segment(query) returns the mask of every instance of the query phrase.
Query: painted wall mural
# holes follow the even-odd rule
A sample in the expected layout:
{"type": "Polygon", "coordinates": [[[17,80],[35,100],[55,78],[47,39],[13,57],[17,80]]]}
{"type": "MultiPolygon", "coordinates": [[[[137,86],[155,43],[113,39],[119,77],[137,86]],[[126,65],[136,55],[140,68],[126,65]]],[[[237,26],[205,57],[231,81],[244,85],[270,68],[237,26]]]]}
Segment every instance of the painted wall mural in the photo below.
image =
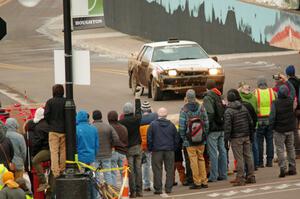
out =
{"type": "Polygon", "coordinates": [[[164,7],[167,13],[172,14],[179,9],[185,10],[187,4],[189,11],[191,17],[198,17],[199,10],[201,5],[204,4],[204,12],[205,20],[211,23],[214,19],[224,26],[229,11],[233,11],[235,14],[236,22],[238,30],[245,32],[250,29],[250,35],[255,42],[260,43],[270,42],[271,45],[279,47],[283,47],[300,50],[300,15],[297,15],[273,9],[262,7],[255,5],[249,4],[234,0],[225,0],[221,2],[218,0],[145,0],[150,3],[154,2],[164,7]],[[271,31],[266,31],[267,28],[271,31]],[[278,27],[276,28],[270,28],[272,27],[278,27]]]}
{"type": "MultiPolygon", "coordinates": [[[[105,3],[113,5],[115,10],[119,9],[115,7],[121,6],[128,11],[123,13],[123,17],[127,20],[140,16],[140,20],[136,20],[138,24],[128,23],[138,30],[134,31],[125,28],[128,33],[132,32],[150,39],[159,40],[163,40],[162,38],[168,37],[175,32],[181,38],[192,39],[197,41],[203,46],[216,45],[216,47],[208,47],[210,52],[243,52],[256,51],[279,50],[274,47],[286,48],[300,50],[300,15],[290,13],[278,10],[255,5],[234,0],[141,0],[137,1],[119,0],[105,0],[105,3]],[[222,41],[219,37],[225,37],[232,42],[209,42],[213,40],[218,41],[222,41]],[[186,28],[196,33],[186,33],[186,28]],[[143,14],[131,14],[130,9],[133,12],[139,12],[143,14]],[[125,2],[136,5],[124,5],[125,2]],[[165,30],[166,27],[170,28],[170,32],[165,30]],[[124,14],[135,15],[133,16],[124,16],[124,14]],[[159,20],[154,23],[149,20],[159,20]],[[142,25],[146,22],[149,26],[142,25]],[[209,41],[202,39],[207,37],[209,41]],[[223,46],[225,43],[228,50],[223,46]],[[161,34],[157,31],[161,29],[161,34]]],[[[113,26],[118,26],[115,19],[110,21],[113,26]]],[[[111,10],[105,8],[109,13],[111,10]]]]}

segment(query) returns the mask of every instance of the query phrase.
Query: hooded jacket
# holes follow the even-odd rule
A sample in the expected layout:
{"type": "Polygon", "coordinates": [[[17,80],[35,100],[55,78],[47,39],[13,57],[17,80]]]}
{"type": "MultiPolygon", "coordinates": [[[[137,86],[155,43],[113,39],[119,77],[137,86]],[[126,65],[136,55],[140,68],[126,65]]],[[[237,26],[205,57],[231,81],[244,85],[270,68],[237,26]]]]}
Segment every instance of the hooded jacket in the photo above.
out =
{"type": "Polygon", "coordinates": [[[175,126],[171,121],[164,118],[159,118],[151,123],[148,129],[147,136],[147,142],[148,150],[153,152],[160,151],[175,151],[177,148],[179,144],[179,136],[177,132],[177,130],[175,126]]]}
{"type": "Polygon", "coordinates": [[[5,164],[3,165],[7,168],[9,168],[9,164],[12,160],[14,156],[14,150],[11,141],[6,137],[5,136],[5,131],[4,124],[0,121],[0,155],[0,164],[5,164]]]}
{"type": "Polygon", "coordinates": [[[119,121],[119,122],[127,128],[128,134],[128,146],[129,148],[136,145],[140,145],[141,143],[141,138],[139,130],[142,116],[141,113],[141,103],[140,99],[135,99],[135,113],[131,113],[125,114],[123,119],[119,121]]]}
{"type": "Polygon", "coordinates": [[[225,136],[225,140],[229,140],[233,138],[249,137],[252,136],[253,130],[253,122],[251,117],[248,111],[244,105],[240,102],[240,101],[236,100],[234,101],[229,103],[224,115],[225,115],[225,130],[224,128],[225,136]]]}
{"type": "Polygon", "coordinates": [[[54,96],[54,97],[50,99],[46,102],[44,116],[49,125],[49,128],[50,132],[63,133],[65,133],[65,105],[66,99],[63,97],[58,96],[54,96]]]}
{"type": "Polygon", "coordinates": [[[278,95],[278,97],[272,105],[270,117],[269,116],[270,123],[270,127],[271,129],[276,131],[277,132],[282,133],[290,131],[294,131],[296,124],[296,120],[294,112],[293,101],[288,95],[288,88],[284,85],[279,88],[278,95]]]}
{"type": "Polygon", "coordinates": [[[26,145],[24,137],[19,133],[18,134],[17,130],[19,127],[19,125],[16,119],[12,118],[8,118],[6,122],[7,133],[6,134],[7,138],[9,138],[12,143],[14,150],[14,156],[12,160],[16,167],[16,170],[19,171],[24,170],[24,163],[26,160],[26,145]]]}
{"type": "Polygon", "coordinates": [[[44,119],[40,119],[39,122],[35,124],[31,142],[32,150],[32,155],[34,156],[39,152],[42,150],[49,150],[49,144],[48,140],[49,130],[49,126],[46,120],[44,119]]]}
{"type": "Polygon", "coordinates": [[[128,137],[128,133],[126,127],[118,122],[118,116],[116,112],[111,112],[109,113],[108,114],[108,119],[109,123],[115,130],[118,135],[120,144],[115,144],[114,147],[116,151],[125,155],[126,153],[127,155],[128,137]]]}
{"type": "Polygon", "coordinates": [[[251,93],[246,94],[246,93],[241,92],[239,93],[242,100],[243,101],[247,102],[251,104],[255,111],[255,113],[259,112],[257,110],[258,103],[257,105],[257,98],[251,93]]]}
{"type": "MultiPolygon", "coordinates": [[[[216,117],[219,117],[217,112],[217,107],[216,103],[221,103],[222,105],[221,93],[217,93],[211,90],[209,90],[204,96],[203,100],[203,104],[207,112],[209,123],[209,130],[210,132],[223,131],[224,129],[224,125],[223,121],[222,124],[216,121],[221,119],[216,117]],[[221,95],[218,95],[219,94],[221,95]]],[[[224,113],[225,108],[223,110],[219,110],[224,112],[221,112],[224,113]]],[[[222,113],[222,118],[223,118],[223,114],[222,113]]]]}
{"type": "Polygon", "coordinates": [[[76,138],[78,157],[79,161],[88,164],[95,162],[96,155],[98,151],[99,147],[98,133],[97,129],[93,126],[89,124],[88,119],[88,115],[86,111],[79,111],[76,116],[76,138]]]}
{"type": "Polygon", "coordinates": [[[190,116],[199,116],[203,122],[204,124],[204,133],[207,134],[209,130],[209,122],[208,118],[207,113],[204,106],[196,102],[191,102],[184,105],[180,112],[179,119],[179,133],[183,141],[183,146],[186,147],[192,146],[192,144],[189,140],[187,136],[187,127],[188,129],[187,123],[190,116]]]}

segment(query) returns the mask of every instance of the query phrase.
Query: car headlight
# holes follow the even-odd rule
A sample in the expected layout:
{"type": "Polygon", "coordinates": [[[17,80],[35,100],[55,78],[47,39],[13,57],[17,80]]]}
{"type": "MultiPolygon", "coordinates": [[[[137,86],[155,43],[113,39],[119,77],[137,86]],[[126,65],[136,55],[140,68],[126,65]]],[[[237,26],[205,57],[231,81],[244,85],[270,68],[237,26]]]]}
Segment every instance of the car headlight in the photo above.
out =
{"type": "Polygon", "coordinates": [[[217,75],[219,71],[218,69],[214,68],[213,69],[209,69],[209,75],[217,75]]]}
{"type": "Polygon", "coordinates": [[[168,73],[169,76],[176,76],[177,75],[177,71],[175,70],[169,70],[168,73]]]}

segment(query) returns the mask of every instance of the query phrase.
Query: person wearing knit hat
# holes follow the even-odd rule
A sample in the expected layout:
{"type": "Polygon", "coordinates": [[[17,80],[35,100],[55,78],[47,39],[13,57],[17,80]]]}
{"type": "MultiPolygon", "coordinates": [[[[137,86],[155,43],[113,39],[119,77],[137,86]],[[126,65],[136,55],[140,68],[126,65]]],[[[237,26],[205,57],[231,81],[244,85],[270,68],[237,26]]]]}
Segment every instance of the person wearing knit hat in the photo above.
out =
{"type": "Polygon", "coordinates": [[[128,134],[128,151],[127,155],[128,163],[130,170],[129,182],[130,192],[130,197],[132,198],[139,197],[143,197],[142,182],[142,161],[141,138],[139,130],[140,125],[142,117],[141,108],[141,102],[140,97],[143,91],[143,87],[137,86],[135,94],[135,110],[133,110],[133,106],[130,102],[125,104],[123,108],[124,116],[119,122],[127,128],[128,134]]]}
{"type": "Polygon", "coordinates": [[[146,112],[151,113],[152,112],[150,103],[148,101],[144,101],[141,106],[141,109],[144,114],[146,112]]]}
{"type": "Polygon", "coordinates": [[[248,111],[244,105],[239,101],[235,91],[229,90],[227,94],[228,105],[224,115],[225,122],[224,126],[225,136],[225,140],[230,140],[231,145],[234,157],[237,161],[237,173],[236,178],[233,182],[235,186],[240,186],[245,185],[245,183],[256,183],[254,172],[254,163],[252,158],[251,143],[250,137],[252,137],[253,129],[253,122],[251,117],[248,111]],[[246,180],[244,176],[245,166],[246,164],[247,168],[247,175],[246,180]]]}
{"type": "Polygon", "coordinates": [[[192,103],[190,102],[195,102],[196,100],[196,95],[195,90],[191,89],[187,90],[186,94],[186,98],[187,102],[192,103]]]}
{"type": "Polygon", "coordinates": [[[179,136],[176,128],[174,124],[170,120],[166,119],[168,112],[166,108],[163,107],[158,110],[158,119],[152,122],[148,128],[147,141],[148,149],[152,154],[152,162],[153,180],[154,194],[162,194],[162,170],[164,166],[166,172],[166,176],[165,191],[167,194],[172,192],[172,190],[174,179],[174,174],[173,176],[175,158],[174,153],[177,148],[179,144],[179,136]]]}
{"type": "Polygon", "coordinates": [[[207,150],[209,156],[210,164],[210,169],[209,182],[216,182],[219,180],[227,180],[227,154],[224,141],[224,117],[225,107],[223,104],[221,95],[223,94],[216,88],[216,84],[215,80],[211,80],[207,82],[207,87],[208,91],[205,94],[203,100],[203,104],[207,112],[208,117],[209,121],[209,131],[206,144],[207,150]]]}
{"type": "Polygon", "coordinates": [[[157,119],[158,117],[157,113],[153,112],[152,112],[150,103],[148,101],[144,101],[141,106],[142,112],[142,117],[139,130],[140,130],[141,141],[141,145],[143,152],[142,166],[143,178],[143,185],[144,191],[151,191],[151,178],[150,174],[151,166],[151,154],[148,149],[147,144],[147,133],[150,123],[157,119]]]}
{"type": "Polygon", "coordinates": [[[285,72],[287,73],[285,74],[292,77],[293,76],[295,76],[295,67],[292,65],[288,65],[290,66],[287,66],[285,72]]]}
{"type": "Polygon", "coordinates": [[[16,183],[14,179],[14,175],[12,172],[8,171],[3,174],[2,179],[4,185],[3,189],[0,192],[0,198],[3,199],[25,199],[26,196],[24,191],[20,188],[19,187],[18,183],[16,183]]]}
{"type": "MultiPolygon", "coordinates": [[[[189,89],[186,93],[186,100],[187,102],[181,109],[179,117],[179,133],[183,141],[183,147],[186,147],[188,154],[190,162],[190,166],[192,171],[193,180],[194,182],[190,188],[191,189],[195,189],[208,188],[208,181],[205,168],[205,162],[203,154],[205,148],[204,139],[199,142],[195,143],[190,139],[189,130],[190,126],[188,126],[189,120],[190,122],[191,117],[195,117],[201,120],[202,122],[203,135],[207,135],[209,131],[209,122],[206,110],[204,106],[196,101],[196,95],[194,89],[189,89]]],[[[186,176],[189,178],[191,176],[186,176]]]]}

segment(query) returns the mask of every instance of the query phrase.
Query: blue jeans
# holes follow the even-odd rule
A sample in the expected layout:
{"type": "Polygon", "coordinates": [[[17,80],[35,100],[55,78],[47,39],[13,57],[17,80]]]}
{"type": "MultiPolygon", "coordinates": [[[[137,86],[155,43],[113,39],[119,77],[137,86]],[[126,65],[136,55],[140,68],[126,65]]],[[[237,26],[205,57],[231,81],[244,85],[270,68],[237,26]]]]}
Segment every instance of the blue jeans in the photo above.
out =
{"type": "MultiPolygon", "coordinates": [[[[111,169],[111,158],[105,158],[107,159],[102,159],[96,161],[98,162],[96,163],[101,164],[103,169],[111,169]]],[[[103,175],[104,175],[104,179],[107,184],[113,185],[113,182],[111,172],[104,172],[103,175]]],[[[97,173],[97,177],[99,178],[100,177],[99,173],[97,173]]]]}
{"type": "MultiPolygon", "coordinates": [[[[111,167],[114,168],[123,167],[123,160],[126,159],[126,156],[116,151],[113,151],[112,154],[111,163],[111,167]]],[[[112,178],[112,182],[114,186],[117,186],[117,177],[118,171],[112,171],[111,174],[112,178]]],[[[122,171],[120,171],[121,179],[122,182],[122,171]]]]}
{"type": "Polygon", "coordinates": [[[151,153],[147,151],[148,152],[144,152],[146,156],[146,160],[147,162],[143,164],[142,164],[143,180],[143,185],[144,189],[151,188],[150,174],[151,164],[151,153]]]}
{"type": "Polygon", "coordinates": [[[207,143],[209,157],[211,164],[209,180],[212,181],[217,181],[218,177],[219,178],[224,180],[227,179],[227,154],[224,143],[224,132],[220,131],[221,132],[211,132],[208,134],[207,143]]]}
{"type": "Polygon", "coordinates": [[[259,125],[257,129],[257,139],[259,155],[258,156],[258,163],[261,167],[262,166],[264,165],[264,140],[266,140],[266,146],[267,164],[272,163],[274,156],[273,136],[273,134],[269,127],[269,125],[259,125]]]}

